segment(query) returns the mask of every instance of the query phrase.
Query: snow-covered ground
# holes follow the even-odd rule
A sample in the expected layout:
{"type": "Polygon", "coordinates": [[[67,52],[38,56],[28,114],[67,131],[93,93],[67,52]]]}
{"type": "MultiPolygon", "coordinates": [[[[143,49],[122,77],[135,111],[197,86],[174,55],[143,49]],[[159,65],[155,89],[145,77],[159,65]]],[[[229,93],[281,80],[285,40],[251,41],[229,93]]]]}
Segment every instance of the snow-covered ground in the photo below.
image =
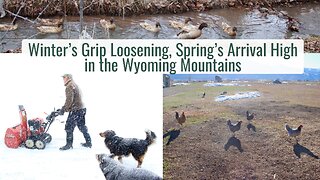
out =
{"type": "Polygon", "coordinates": [[[188,83],[174,83],[171,85],[176,86],[186,86],[191,84],[188,83]]]}
{"type": "Polygon", "coordinates": [[[251,92],[243,92],[237,93],[233,95],[220,95],[215,98],[215,101],[220,102],[232,100],[236,100],[250,98],[254,98],[259,97],[261,96],[259,92],[255,91],[251,92]]]}
{"type": "MultiPolygon", "coordinates": [[[[150,146],[142,164],[143,168],[162,176],[162,165],[163,161],[162,154],[162,75],[156,74],[135,75],[127,73],[107,73],[93,72],[89,73],[83,71],[84,64],[82,60],[74,61],[23,60],[15,55],[1,55],[0,66],[0,107],[1,111],[0,128],[0,135],[4,138],[0,138],[0,180],[40,180],[47,179],[62,180],[66,179],[89,180],[105,179],[95,158],[96,153],[109,153],[104,144],[104,139],[97,134],[108,129],[113,130],[120,136],[125,137],[145,138],[145,130],[149,129],[155,132],[157,136],[157,142],[150,146]],[[49,131],[53,138],[44,150],[28,149],[21,147],[17,149],[9,149],[4,142],[5,131],[8,127],[12,127],[20,123],[18,105],[24,105],[29,119],[37,117],[46,118],[45,112],[49,113],[55,108],[59,108],[63,105],[65,98],[63,82],[61,76],[65,73],[71,73],[82,92],[84,102],[87,109],[86,121],[94,146],[90,149],[81,147],[79,143],[84,142],[84,138],[76,127],[74,134],[73,150],[60,151],[59,147],[65,145],[65,138],[64,123],[68,115],[61,116],[53,123],[49,131]]],[[[136,167],[137,163],[132,156],[123,159],[123,164],[128,167],[136,167]]]]}
{"type": "Polygon", "coordinates": [[[202,86],[211,87],[226,86],[252,86],[249,84],[247,85],[235,83],[206,83],[202,86]]]}

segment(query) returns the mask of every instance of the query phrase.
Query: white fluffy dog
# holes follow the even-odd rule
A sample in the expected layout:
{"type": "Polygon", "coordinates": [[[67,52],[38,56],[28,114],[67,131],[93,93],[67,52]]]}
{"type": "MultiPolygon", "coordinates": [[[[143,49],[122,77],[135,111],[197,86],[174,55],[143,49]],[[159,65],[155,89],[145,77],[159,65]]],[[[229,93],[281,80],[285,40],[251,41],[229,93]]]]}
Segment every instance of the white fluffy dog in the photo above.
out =
{"type": "Polygon", "coordinates": [[[106,179],[107,180],[162,180],[162,178],[150,171],[144,169],[138,168],[130,168],[126,167],[121,164],[120,164],[109,156],[105,154],[96,154],[96,157],[100,164],[99,165],[106,179]]]}

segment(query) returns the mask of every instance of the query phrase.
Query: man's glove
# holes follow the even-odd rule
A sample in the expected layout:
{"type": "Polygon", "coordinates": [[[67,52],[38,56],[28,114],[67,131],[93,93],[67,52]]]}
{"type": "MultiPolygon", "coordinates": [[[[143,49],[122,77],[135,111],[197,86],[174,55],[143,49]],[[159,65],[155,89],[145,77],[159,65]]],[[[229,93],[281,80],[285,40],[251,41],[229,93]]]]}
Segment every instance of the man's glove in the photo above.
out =
{"type": "Polygon", "coordinates": [[[64,115],[64,107],[62,107],[62,108],[57,110],[59,116],[60,115],[64,115]]]}

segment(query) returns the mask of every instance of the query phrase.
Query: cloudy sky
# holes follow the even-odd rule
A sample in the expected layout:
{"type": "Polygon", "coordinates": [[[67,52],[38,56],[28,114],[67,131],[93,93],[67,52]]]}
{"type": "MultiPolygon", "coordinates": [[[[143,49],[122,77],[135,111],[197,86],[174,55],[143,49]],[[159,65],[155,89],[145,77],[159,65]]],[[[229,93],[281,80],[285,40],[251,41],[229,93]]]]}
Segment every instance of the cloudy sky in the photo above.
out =
{"type": "Polygon", "coordinates": [[[307,68],[320,68],[320,54],[312,53],[307,53],[309,54],[305,54],[305,65],[303,65],[307,68]]]}

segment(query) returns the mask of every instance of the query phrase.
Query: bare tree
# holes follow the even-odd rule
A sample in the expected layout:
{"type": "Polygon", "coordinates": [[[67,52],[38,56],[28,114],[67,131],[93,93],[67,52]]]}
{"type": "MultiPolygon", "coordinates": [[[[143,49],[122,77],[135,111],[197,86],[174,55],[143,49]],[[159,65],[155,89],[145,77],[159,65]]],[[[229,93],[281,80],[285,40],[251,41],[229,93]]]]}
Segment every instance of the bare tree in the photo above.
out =
{"type": "Polygon", "coordinates": [[[6,14],[3,7],[4,1],[5,0],[0,0],[0,18],[3,18],[6,14]]]}
{"type": "Polygon", "coordinates": [[[84,11],[83,7],[83,3],[84,5],[83,0],[80,0],[80,13],[79,11],[80,17],[80,33],[82,33],[83,29],[83,9],[84,11]]]}

